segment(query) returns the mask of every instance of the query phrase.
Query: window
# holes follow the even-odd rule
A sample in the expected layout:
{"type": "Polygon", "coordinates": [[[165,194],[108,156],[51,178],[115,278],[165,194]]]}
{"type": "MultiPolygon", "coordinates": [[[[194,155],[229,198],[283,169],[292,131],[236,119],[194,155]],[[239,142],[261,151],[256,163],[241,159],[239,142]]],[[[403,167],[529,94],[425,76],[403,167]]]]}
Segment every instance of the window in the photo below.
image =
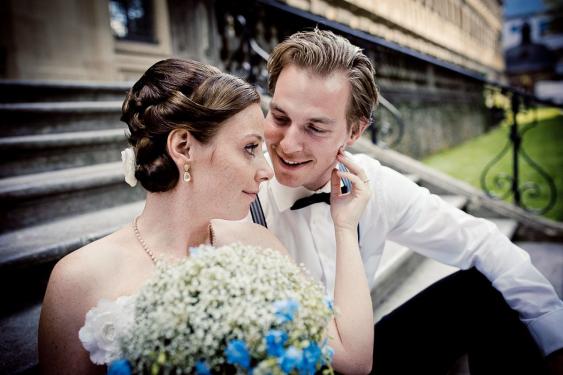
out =
{"type": "Polygon", "coordinates": [[[539,22],[539,33],[541,36],[558,35],[563,34],[563,25],[562,27],[563,20],[563,16],[557,15],[550,19],[544,19],[539,22]]]}
{"type": "Polygon", "coordinates": [[[520,33],[521,27],[521,25],[519,24],[515,24],[511,26],[510,31],[513,33],[520,33]]]}
{"type": "Polygon", "coordinates": [[[157,43],[155,35],[152,4],[152,0],[109,0],[110,22],[112,32],[115,38],[119,40],[144,42],[149,43],[157,43]]]}

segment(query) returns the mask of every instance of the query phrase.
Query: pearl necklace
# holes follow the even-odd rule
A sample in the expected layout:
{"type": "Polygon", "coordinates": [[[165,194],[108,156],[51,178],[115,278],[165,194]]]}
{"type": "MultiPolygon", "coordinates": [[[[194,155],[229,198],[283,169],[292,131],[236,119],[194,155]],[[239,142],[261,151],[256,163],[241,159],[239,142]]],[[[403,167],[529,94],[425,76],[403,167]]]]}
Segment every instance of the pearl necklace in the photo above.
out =
{"type": "MultiPolygon", "coordinates": [[[[139,231],[137,222],[140,216],[137,216],[134,220],[132,224],[135,235],[138,241],[145,252],[150,258],[155,265],[156,265],[159,260],[155,255],[150,249],[142,237],[139,231]]],[[[213,246],[215,241],[215,234],[211,222],[210,222],[208,226],[210,244],[213,246]]]]}

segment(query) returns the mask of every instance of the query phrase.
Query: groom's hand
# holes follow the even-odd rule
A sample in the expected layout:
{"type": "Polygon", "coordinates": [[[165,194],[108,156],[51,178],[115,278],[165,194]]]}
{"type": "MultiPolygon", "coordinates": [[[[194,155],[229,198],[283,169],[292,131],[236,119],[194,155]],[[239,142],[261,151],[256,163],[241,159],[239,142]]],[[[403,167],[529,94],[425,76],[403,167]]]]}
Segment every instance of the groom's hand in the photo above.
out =
{"type": "Polygon", "coordinates": [[[331,214],[335,227],[351,229],[355,230],[362,214],[371,195],[371,190],[364,170],[346,156],[340,151],[337,156],[337,160],[345,166],[349,172],[333,170],[331,178],[331,214]],[[340,178],[348,178],[351,183],[351,191],[347,193],[341,193],[340,182],[340,178]]]}

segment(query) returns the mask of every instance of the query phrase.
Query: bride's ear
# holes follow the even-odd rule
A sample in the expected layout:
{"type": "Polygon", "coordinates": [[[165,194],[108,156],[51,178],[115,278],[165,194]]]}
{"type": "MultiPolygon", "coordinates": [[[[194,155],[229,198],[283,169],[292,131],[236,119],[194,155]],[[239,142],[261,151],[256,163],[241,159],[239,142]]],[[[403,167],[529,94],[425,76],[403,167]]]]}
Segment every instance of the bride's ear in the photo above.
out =
{"type": "Polygon", "coordinates": [[[183,168],[184,164],[190,163],[192,159],[191,150],[194,140],[190,132],[184,129],[175,129],[169,133],[167,140],[167,150],[169,155],[172,159],[179,167],[179,168],[183,168]]]}

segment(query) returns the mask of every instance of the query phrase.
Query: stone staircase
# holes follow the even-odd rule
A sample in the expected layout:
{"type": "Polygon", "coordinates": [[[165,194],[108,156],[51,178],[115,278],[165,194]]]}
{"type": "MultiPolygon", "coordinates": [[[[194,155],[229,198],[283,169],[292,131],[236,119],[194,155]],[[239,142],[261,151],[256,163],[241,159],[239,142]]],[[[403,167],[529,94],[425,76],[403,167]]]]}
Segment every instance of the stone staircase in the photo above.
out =
{"type": "Polygon", "coordinates": [[[123,226],[141,211],[145,194],[141,188],[131,188],[124,183],[121,171],[120,151],[127,146],[125,135],[126,126],[119,121],[122,101],[129,87],[129,83],[111,84],[47,82],[0,81],[0,114],[1,118],[0,147],[3,156],[0,165],[0,204],[4,207],[0,222],[0,298],[4,301],[0,310],[0,373],[19,373],[33,370],[36,363],[36,335],[40,306],[50,271],[55,262],[68,253],[123,226]]]}
{"type": "MultiPolygon", "coordinates": [[[[3,156],[0,165],[0,200],[5,212],[0,219],[0,296],[3,302],[0,311],[0,373],[35,373],[37,364],[36,335],[41,303],[50,271],[57,260],[72,251],[113,231],[131,221],[142,210],[144,193],[140,188],[133,189],[124,183],[120,167],[120,152],[125,146],[125,125],[119,122],[121,102],[130,84],[126,83],[113,84],[50,82],[0,81],[0,113],[2,125],[0,136],[0,146],[3,156]]],[[[377,288],[373,291],[374,315],[377,319],[432,282],[456,270],[424,258],[399,245],[388,242],[376,278],[377,288]]],[[[449,203],[464,210],[471,201],[471,194],[459,194],[456,190],[431,186],[431,191],[438,193],[449,203]]],[[[519,221],[490,210],[481,210],[498,225],[508,237],[513,237],[519,221]]],[[[362,140],[352,151],[368,153],[381,160],[378,149],[362,140]]],[[[408,177],[417,183],[426,185],[428,181],[420,178],[420,174],[407,172],[408,177]]]]}

